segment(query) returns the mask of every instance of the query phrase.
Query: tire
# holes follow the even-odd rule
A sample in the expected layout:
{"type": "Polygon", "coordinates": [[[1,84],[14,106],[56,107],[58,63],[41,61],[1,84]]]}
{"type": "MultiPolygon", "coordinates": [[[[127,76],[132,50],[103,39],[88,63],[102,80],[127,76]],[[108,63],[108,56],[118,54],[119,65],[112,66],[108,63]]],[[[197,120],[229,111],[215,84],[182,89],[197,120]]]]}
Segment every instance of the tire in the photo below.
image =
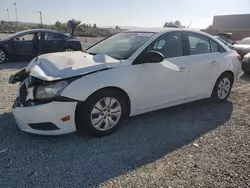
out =
{"type": "Polygon", "coordinates": [[[213,89],[213,91],[211,97],[213,101],[217,102],[221,102],[226,101],[230,94],[232,87],[233,82],[233,78],[231,74],[228,73],[224,73],[218,78],[213,89]]]}
{"type": "Polygon", "coordinates": [[[64,48],[63,52],[70,52],[74,51],[74,49],[69,47],[70,48],[64,48]]]}
{"type": "Polygon", "coordinates": [[[5,60],[6,62],[7,56],[6,52],[2,49],[0,49],[0,64],[4,62],[5,60]]]}
{"type": "Polygon", "coordinates": [[[99,91],[95,93],[91,96],[83,103],[79,104],[76,111],[76,119],[75,117],[76,123],[77,131],[82,133],[88,131],[91,135],[98,136],[106,136],[116,131],[120,126],[122,121],[127,114],[128,107],[126,99],[122,93],[115,89],[105,89],[99,91]],[[105,108],[105,102],[110,105],[105,108]],[[120,106],[120,111],[119,109],[120,106]]]}

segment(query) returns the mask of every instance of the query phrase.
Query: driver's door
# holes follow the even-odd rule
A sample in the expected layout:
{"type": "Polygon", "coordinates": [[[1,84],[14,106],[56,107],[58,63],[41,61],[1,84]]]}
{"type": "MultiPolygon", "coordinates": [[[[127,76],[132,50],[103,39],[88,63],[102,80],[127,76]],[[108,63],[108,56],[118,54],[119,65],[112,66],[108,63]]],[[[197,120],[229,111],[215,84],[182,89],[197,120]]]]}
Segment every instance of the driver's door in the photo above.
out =
{"type": "Polygon", "coordinates": [[[163,35],[157,39],[143,51],[155,50],[163,54],[165,58],[163,62],[159,63],[153,63],[135,64],[133,70],[137,73],[136,92],[137,96],[136,105],[138,110],[143,110],[151,108],[157,108],[157,106],[165,106],[170,105],[178,101],[185,99],[186,95],[186,91],[188,76],[188,71],[189,60],[188,56],[184,56],[182,44],[182,39],[181,32],[175,31],[163,35]]]}
{"type": "Polygon", "coordinates": [[[14,54],[17,56],[31,56],[33,52],[33,40],[32,42],[34,34],[35,33],[27,33],[25,34],[24,34],[20,36],[14,38],[13,41],[14,54]]]}

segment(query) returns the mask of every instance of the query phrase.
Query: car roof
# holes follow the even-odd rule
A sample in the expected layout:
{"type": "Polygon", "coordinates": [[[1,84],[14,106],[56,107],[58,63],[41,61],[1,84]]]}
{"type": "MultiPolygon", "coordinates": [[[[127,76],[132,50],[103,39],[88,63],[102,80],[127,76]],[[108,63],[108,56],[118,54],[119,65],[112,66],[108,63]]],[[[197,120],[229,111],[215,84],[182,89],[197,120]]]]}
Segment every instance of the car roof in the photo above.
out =
{"type": "Polygon", "coordinates": [[[59,32],[54,30],[46,29],[28,29],[30,30],[25,30],[18,32],[17,32],[10,36],[10,37],[14,37],[17,36],[21,34],[23,34],[31,32],[49,32],[58,34],[67,35],[66,33],[59,32]]]}
{"type": "Polygon", "coordinates": [[[208,35],[207,33],[202,32],[198,30],[183,28],[176,28],[165,27],[161,28],[138,28],[130,30],[123,31],[126,32],[141,32],[156,33],[165,33],[171,31],[188,31],[192,32],[197,33],[208,35]]]}
{"type": "Polygon", "coordinates": [[[134,28],[136,29],[127,30],[123,32],[147,32],[158,33],[170,31],[175,30],[184,30],[180,28],[134,28]]]}

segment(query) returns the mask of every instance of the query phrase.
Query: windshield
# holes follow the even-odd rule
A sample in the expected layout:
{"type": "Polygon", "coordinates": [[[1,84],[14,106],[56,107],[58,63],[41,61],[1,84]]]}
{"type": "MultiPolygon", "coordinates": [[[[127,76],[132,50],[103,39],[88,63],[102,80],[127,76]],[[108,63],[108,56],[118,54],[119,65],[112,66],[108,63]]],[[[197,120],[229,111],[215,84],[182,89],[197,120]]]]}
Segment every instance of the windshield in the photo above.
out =
{"type": "Polygon", "coordinates": [[[226,45],[231,45],[225,41],[221,38],[217,36],[216,37],[216,38],[226,45]]]}
{"type": "Polygon", "coordinates": [[[233,41],[223,36],[218,36],[219,38],[227,43],[232,44],[233,42],[233,41]]]}
{"type": "Polygon", "coordinates": [[[155,33],[150,33],[130,32],[126,32],[124,33],[119,33],[108,38],[95,45],[87,50],[86,52],[93,55],[100,54],[105,54],[112,57],[116,59],[127,59],[143,44],[155,33]]]}

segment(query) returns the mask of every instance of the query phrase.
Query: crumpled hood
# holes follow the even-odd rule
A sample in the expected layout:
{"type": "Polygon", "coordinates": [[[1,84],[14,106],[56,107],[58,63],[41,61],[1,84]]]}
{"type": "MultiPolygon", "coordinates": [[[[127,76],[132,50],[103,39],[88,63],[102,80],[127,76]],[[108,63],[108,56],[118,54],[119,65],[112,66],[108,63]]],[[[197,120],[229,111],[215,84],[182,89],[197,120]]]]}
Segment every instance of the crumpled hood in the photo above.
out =
{"type": "Polygon", "coordinates": [[[39,56],[31,61],[29,65],[27,66],[26,71],[30,73],[30,75],[35,77],[46,81],[50,81],[73,77],[75,76],[87,74],[93,72],[100,70],[117,67],[121,61],[113,58],[104,54],[99,54],[94,56],[80,51],[75,52],[63,52],[47,54],[39,56]]]}

